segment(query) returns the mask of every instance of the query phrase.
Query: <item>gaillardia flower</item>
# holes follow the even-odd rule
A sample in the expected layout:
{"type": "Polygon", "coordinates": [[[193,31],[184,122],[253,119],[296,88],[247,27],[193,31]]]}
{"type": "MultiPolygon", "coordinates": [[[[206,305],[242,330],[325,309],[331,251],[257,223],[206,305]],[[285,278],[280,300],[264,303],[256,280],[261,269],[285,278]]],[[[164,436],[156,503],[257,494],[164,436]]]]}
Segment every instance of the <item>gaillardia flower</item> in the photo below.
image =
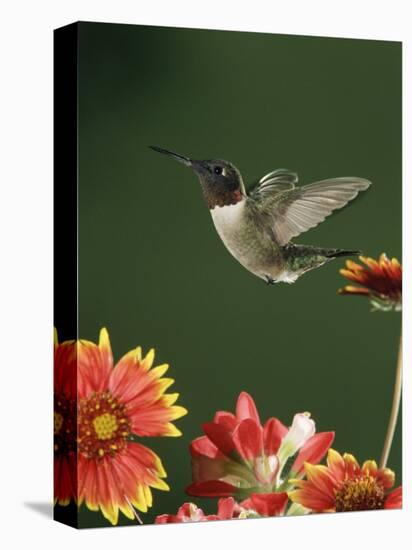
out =
{"type": "Polygon", "coordinates": [[[119,510],[131,520],[135,517],[135,508],[145,513],[152,504],[151,489],[169,490],[163,479],[166,475],[159,457],[147,447],[135,441],[136,436],[180,436],[180,431],[171,423],[188,412],[184,408],[174,405],[179,395],[165,393],[174,380],[163,377],[169,365],[162,365],[152,368],[154,357],[153,349],[144,358],[140,348],[134,349],[121,358],[113,367],[113,358],[107,330],[102,328],[98,344],[83,340],[74,343],[77,357],[77,389],[78,403],[77,410],[78,502],[79,506],[84,502],[89,509],[95,511],[100,510],[113,525],[117,523],[119,510]]]}
{"type": "Polygon", "coordinates": [[[170,523],[179,523],[220,520],[237,519],[243,519],[251,517],[270,517],[282,515],[288,500],[287,493],[274,493],[270,495],[254,495],[239,504],[231,497],[218,499],[217,514],[205,515],[202,509],[191,503],[185,503],[179,509],[176,515],[164,514],[156,517],[155,523],[159,524],[170,523]]]}
{"type": "Polygon", "coordinates": [[[368,297],[374,310],[391,311],[391,310],[400,311],[402,308],[402,266],[396,258],[388,259],[385,254],[381,254],[378,260],[367,257],[360,256],[360,260],[366,265],[364,266],[350,260],[346,261],[346,267],[340,270],[341,274],[352,281],[358,283],[363,286],[356,286],[348,285],[338,291],[341,294],[359,295],[368,297]]]}
{"type": "Polygon", "coordinates": [[[289,497],[293,502],[298,503],[314,512],[340,512],[400,508],[402,507],[402,487],[389,491],[393,487],[395,479],[395,473],[388,468],[378,469],[376,462],[372,460],[365,461],[361,468],[353,456],[349,454],[340,455],[337,451],[329,449],[327,460],[327,466],[304,463],[306,479],[293,480],[297,488],[289,493],[289,497]]]}
{"type": "Polygon", "coordinates": [[[308,413],[296,414],[289,429],[276,418],[271,418],[262,426],[254,401],[246,392],[242,392],[237,401],[236,414],[222,411],[217,412],[213,421],[202,425],[206,435],[196,439],[191,443],[190,450],[192,458],[192,473],[193,483],[185,490],[189,495],[209,497],[223,497],[234,496],[238,499],[245,499],[257,493],[269,495],[287,490],[289,477],[300,477],[303,473],[303,463],[309,460],[314,463],[320,462],[333,441],[334,432],[315,433],[315,424],[308,413]],[[290,458],[297,454],[288,474],[284,470],[290,458]]]}
{"type": "Polygon", "coordinates": [[[77,466],[76,443],[76,410],[77,388],[77,358],[76,347],[73,341],[58,344],[56,331],[55,333],[54,356],[54,502],[64,506],[77,499],[77,466]]]}

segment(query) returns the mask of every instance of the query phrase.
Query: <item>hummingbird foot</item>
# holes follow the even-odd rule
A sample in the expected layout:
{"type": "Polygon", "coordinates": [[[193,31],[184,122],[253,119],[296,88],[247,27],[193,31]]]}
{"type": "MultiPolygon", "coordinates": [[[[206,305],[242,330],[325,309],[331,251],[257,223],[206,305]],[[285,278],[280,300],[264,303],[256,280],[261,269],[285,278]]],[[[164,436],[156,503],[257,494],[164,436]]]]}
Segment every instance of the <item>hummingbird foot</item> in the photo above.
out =
{"type": "Polygon", "coordinates": [[[268,285],[272,285],[276,284],[275,278],[274,280],[271,276],[268,275],[265,275],[266,283],[268,285]]]}

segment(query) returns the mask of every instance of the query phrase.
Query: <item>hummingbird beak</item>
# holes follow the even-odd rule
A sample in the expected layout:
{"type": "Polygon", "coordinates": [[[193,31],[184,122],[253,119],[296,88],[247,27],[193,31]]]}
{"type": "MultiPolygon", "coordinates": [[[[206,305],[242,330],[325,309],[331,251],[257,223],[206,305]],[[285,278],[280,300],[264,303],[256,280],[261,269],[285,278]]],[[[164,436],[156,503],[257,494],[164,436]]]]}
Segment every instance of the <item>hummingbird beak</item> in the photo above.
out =
{"type": "Polygon", "coordinates": [[[151,145],[152,146],[148,146],[155,151],[169,156],[182,163],[187,166],[192,166],[192,160],[186,157],[171,151],[161,148],[160,147],[151,145]]]}

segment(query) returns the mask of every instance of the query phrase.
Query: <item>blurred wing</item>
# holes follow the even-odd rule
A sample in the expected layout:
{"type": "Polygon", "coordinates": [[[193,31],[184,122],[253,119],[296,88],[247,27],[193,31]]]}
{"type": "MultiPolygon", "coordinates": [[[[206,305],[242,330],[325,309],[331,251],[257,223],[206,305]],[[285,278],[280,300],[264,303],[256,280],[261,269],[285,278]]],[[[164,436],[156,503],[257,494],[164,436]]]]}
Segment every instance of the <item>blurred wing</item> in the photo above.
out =
{"type": "Polygon", "coordinates": [[[274,184],[283,183],[287,183],[295,185],[298,181],[298,177],[297,173],[293,172],[286,169],[278,169],[269,173],[264,176],[259,180],[258,185],[260,189],[265,186],[274,184]]]}
{"type": "Polygon", "coordinates": [[[335,210],[344,207],[348,202],[356,197],[359,192],[365,190],[370,186],[371,182],[363,178],[349,177],[334,178],[320,181],[301,187],[294,187],[298,179],[297,174],[283,170],[279,170],[269,174],[261,179],[258,186],[252,191],[251,196],[256,202],[260,210],[271,218],[272,225],[276,238],[280,245],[284,245],[298,235],[319,224],[335,210]]]}

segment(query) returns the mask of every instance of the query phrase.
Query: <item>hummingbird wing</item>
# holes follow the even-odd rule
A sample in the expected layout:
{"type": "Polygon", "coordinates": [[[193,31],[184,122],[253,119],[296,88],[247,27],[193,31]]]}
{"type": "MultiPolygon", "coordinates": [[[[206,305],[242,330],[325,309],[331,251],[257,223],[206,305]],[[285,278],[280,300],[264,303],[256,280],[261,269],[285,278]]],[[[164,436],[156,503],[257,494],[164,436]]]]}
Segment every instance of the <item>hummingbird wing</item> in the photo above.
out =
{"type": "Polygon", "coordinates": [[[356,197],[359,192],[365,190],[370,186],[371,182],[363,178],[351,177],[342,177],[323,180],[301,187],[295,187],[299,177],[295,173],[282,169],[266,175],[259,182],[258,186],[251,192],[250,196],[255,202],[260,211],[269,217],[276,239],[280,245],[285,245],[294,237],[314,227],[320,223],[335,210],[344,207],[348,202],[356,197]]]}

